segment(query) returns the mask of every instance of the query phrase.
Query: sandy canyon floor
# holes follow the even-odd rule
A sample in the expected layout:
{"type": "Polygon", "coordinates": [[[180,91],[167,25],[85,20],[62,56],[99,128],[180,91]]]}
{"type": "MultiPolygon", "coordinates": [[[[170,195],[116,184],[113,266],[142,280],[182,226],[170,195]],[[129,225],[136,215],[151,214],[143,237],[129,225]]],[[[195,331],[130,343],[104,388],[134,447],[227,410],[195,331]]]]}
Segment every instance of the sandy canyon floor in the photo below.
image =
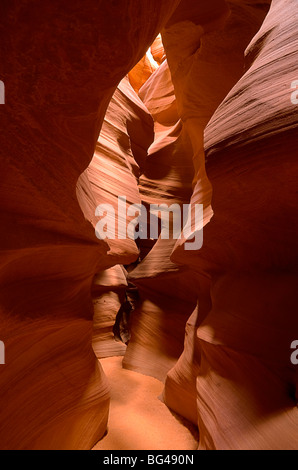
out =
{"type": "Polygon", "coordinates": [[[96,444],[93,450],[196,450],[198,445],[198,433],[194,426],[182,420],[171,412],[162,402],[159,398],[163,389],[163,383],[154,378],[130,371],[122,368],[122,357],[111,357],[100,361],[109,381],[111,389],[111,400],[108,429],[106,434],[102,440],[96,444]]]}

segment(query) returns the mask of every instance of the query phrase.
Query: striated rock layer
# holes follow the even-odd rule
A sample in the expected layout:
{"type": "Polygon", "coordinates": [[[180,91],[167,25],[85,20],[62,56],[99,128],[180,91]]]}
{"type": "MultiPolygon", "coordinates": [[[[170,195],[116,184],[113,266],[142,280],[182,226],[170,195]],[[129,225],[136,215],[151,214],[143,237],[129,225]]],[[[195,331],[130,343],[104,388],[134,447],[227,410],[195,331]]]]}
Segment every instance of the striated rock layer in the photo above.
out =
{"type": "Polygon", "coordinates": [[[147,156],[147,150],[153,139],[153,120],[145,106],[135,93],[126,76],[120,83],[114,93],[107,109],[93,158],[88,167],[80,177],[77,184],[77,196],[82,210],[87,220],[91,222],[96,230],[98,238],[102,237],[96,225],[104,213],[96,215],[96,208],[100,205],[108,205],[113,209],[113,213],[107,215],[104,237],[108,236],[107,242],[109,246],[108,256],[111,264],[120,264],[127,265],[133,262],[138,258],[139,252],[135,241],[127,238],[127,226],[133,220],[134,216],[125,216],[130,205],[139,204],[141,200],[138,188],[138,181],[147,156]],[[119,197],[125,197],[124,206],[124,213],[119,206],[119,197]],[[120,231],[118,228],[121,223],[120,231]]]}
{"type": "Polygon", "coordinates": [[[96,239],[92,225],[85,220],[76,198],[76,184],[80,175],[90,163],[107,106],[118,83],[142,57],[179,2],[171,0],[128,0],[120,2],[89,0],[77,2],[13,0],[0,5],[1,24],[0,29],[0,76],[5,84],[6,104],[0,108],[1,132],[0,140],[1,158],[1,186],[0,209],[1,213],[0,302],[1,339],[6,346],[6,364],[0,370],[0,439],[2,449],[89,448],[105,433],[108,413],[108,391],[106,382],[92,349],[92,322],[93,312],[90,291],[94,275],[116,263],[107,255],[109,245],[96,239]]]}
{"type": "MultiPolygon", "coordinates": [[[[154,215],[160,222],[160,236],[156,243],[152,241],[151,251],[144,253],[143,239],[139,241],[142,261],[129,275],[129,280],[137,286],[140,294],[140,302],[132,318],[132,336],[126,352],[123,363],[125,368],[145,373],[164,381],[168,371],[175,363],[183,350],[184,332],[185,323],[196,303],[196,292],[194,288],[193,277],[188,269],[180,268],[169,260],[175,241],[170,232],[170,239],[163,238],[166,227],[161,224],[161,212],[154,215]]],[[[180,207],[189,202],[192,191],[191,184],[193,176],[192,150],[190,140],[181,123],[177,111],[175,94],[167,61],[164,61],[160,67],[140,89],[139,96],[154,119],[154,140],[148,149],[148,153],[138,185],[142,202],[149,208],[151,204],[166,204],[166,207],[174,204],[180,207]]],[[[148,233],[152,227],[149,219],[148,233]]]]}
{"type": "Polygon", "coordinates": [[[1,3],[0,47],[0,79],[5,82],[6,102],[0,109],[1,184],[0,205],[2,227],[0,261],[0,340],[4,342],[6,364],[0,366],[0,440],[2,449],[89,449],[102,437],[107,427],[109,408],[109,386],[97,358],[124,354],[123,367],[148,374],[165,381],[163,398],[168,407],[198,426],[200,437],[199,449],[297,449],[298,422],[297,401],[297,367],[290,363],[291,347],[298,331],[297,300],[296,186],[297,110],[291,98],[291,83],[297,79],[297,0],[277,0],[267,0],[203,1],[183,0],[127,0],[119,2],[89,0],[77,2],[13,0],[1,3]],[[138,241],[95,237],[99,217],[95,210],[101,204],[109,204],[115,210],[116,228],[121,220],[125,229],[129,220],[122,221],[117,196],[126,196],[126,209],[132,203],[176,205],[180,209],[187,203],[204,205],[203,220],[196,224],[192,216],[192,232],[176,241],[173,229],[168,240],[161,213],[156,214],[158,237],[138,241]],[[128,346],[115,342],[113,333],[117,313],[132,282],[140,294],[131,318],[131,336],[128,346]],[[185,245],[204,227],[203,248],[186,250],[185,245]]]}
{"type": "Polygon", "coordinates": [[[117,314],[125,298],[125,292],[127,288],[127,283],[125,270],[121,266],[117,265],[96,275],[92,286],[92,297],[94,309],[93,324],[93,333],[92,344],[94,352],[99,359],[108,357],[125,355],[126,346],[120,341],[115,341],[113,330],[114,325],[116,320],[117,314]]]}
{"type": "MultiPolygon", "coordinates": [[[[290,361],[290,346],[298,330],[296,289],[297,281],[297,222],[293,212],[297,202],[296,184],[297,178],[297,112],[291,101],[291,84],[294,78],[297,61],[297,2],[289,0],[274,0],[264,23],[246,50],[245,57],[246,72],[230,92],[213,115],[205,131],[206,170],[213,189],[212,206],[214,216],[204,230],[204,246],[199,252],[188,253],[183,250],[183,240],[178,242],[171,260],[186,265],[196,272],[206,273],[211,279],[211,307],[203,321],[195,311],[186,328],[185,350],[175,368],[169,372],[163,397],[170,406],[193,421],[198,420],[200,435],[200,449],[297,449],[298,423],[297,396],[297,369],[290,361]]],[[[254,2],[247,2],[250,8],[254,8],[254,2]]]]}
{"type": "MultiPolygon", "coordinates": [[[[225,3],[217,2],[205,9],[200,3],[195,6],[189,2],[183,2],[162,34],[168,58],[139,90],[139,95],[154,119],[154,141],[149,148],[144,171],[139,180],[139,189],[142,201],[148,204],[189,204],[193,184],[195,190],[192,200],[193,205],[199,203],[205,205],[205,224],[209,221],[212,214],[210,203],[211,191],[204,167],[203,131],[212,114],[221,101],[243,72],[244,64],[244,48],[258,29],[265,15],[263,10],[233,6],[230,18],[225,3]],[[219,30],[229,18],[223,30],[219,30]]],[[[162,240],[162,232],[160,238],[140,265],[130,273],[129,279],[139,287],[142,303],[133,318],[132,338],[124,358],[124,367],[148,373],[163,380],[171,364],[175,363],[183,349],[183,340],[180,327],[185,324],[196,304],[199,295],[202,305],[209,305],[210,293],[206,287],[209,283],[209,274],[196,273],[171,262],[170,256],[176,240],[162,240]]],[[[193,256],[190,250],[187,256],[193,256]]]]}

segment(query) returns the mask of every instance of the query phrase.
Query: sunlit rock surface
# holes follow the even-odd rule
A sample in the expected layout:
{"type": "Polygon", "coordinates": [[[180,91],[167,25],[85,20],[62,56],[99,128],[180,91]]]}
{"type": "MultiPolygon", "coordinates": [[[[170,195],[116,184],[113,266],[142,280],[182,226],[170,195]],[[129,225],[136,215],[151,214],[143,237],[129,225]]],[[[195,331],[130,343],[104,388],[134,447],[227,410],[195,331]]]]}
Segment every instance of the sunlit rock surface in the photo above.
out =
{"type": "Polygon", "coordinates": [[[163,401],[168,407],[199,428],[199,449],[297,449],[298,422],[297,403],[297,366],[290,363],[291,344],[297,337],[297,201],[297,108],[291,99],[291,83],[297,79],[297,0],[272,0],[257,1],[129,0],[118,2],[88,0],[65,5],[57,0],[38,2],[14,0],[0,4],[0,79],[5,82],[6,104],[0,107],[1,178],[0,339],[5,345],[5,365],[0,365],[0,444],[2,449],[90,449],[105,434],[109,417],[109,385],[98,359],[124,355],[122,367],[157,378],[164,382],[163,401]],[[118,196],[126,196],[125,209],[132,204],[177,204],[204,204],[203,223],[192,224],[193,232],[177,240],[171,230],[169,240],[160,214],[156,214],[159,236],[136,241],[119,237],[118,222],[125,231],[131,218],[121,220],[118,196]],[[114,209],[116,234],[108,223],[109,240],[98,236],[99,215],[95,208],[107,203],[114,209]],[[121,320],[127,345],[115,340],[119,312],[136,287],[138,291],[128,323],[121,320]],[[185,250],[192,236],[200,233],[204,224],[202,248],[185,250]]]}
{"type": "Polygon", "coordinates": [[[294,159],[297,153],[297,113],[291,102],[291,86],[297,61],[297,32],[295,16],[297,6],[296,2],[275,0],[263,25],[246,50],[245,59],[246,72],[217,109],[205,131],[206,170],[213,189],[212,205],[214,216],[204,231],[204,245],[200,251],[189,255],[177,245],[171,260],[185,264],[195,271],[208,274],[211,279],[211,309],[200,325],[194,313],[188,324],[185,350],[178,364],[169,374],[164,395],[171,406],[189,417],[192,412],[194,417],[195,390],[197,403],[197,415],[200,432],[200,449],[297,449],[298,422],[297,401],[297,369],[290,361],[290,345],[298,330],[297,303],[294,287],[297,283],[297,245],[296,241],[297,225],[293,208],[298,205],[296,192],[297,168],[294,159]],[[192,409],[182,403],[185,386],[193,404],[192,409]],[[194,324],[200,327],[195,335],[194,324]]]}
{"type": "Polygon", "coordinates": [[[0,108],[1,130],[0,142],[1,156],[1,259],[0,263],[1,281],[0,299],[1,339],[6,345],[6,366],[1,366],[0,379],[1,400],[0,433],[1,448],[89,448],[105,433],[108,416],[108,386],[92,349],[93,313],[90,290],[94,274],[115,264],[107,254],[109,247],[106,242],[97,240],[92,226],[84,217],[76,198],[76,184],[80,175],[90,163],[107,106],[118,83],[142,57],[179,2],[170,0],[128,0],[120,4],[108,1],[87,0],[83,3],[76,2],[14,0],[0,3],[1,78],[6,86],[6,104],[0,108]]]}
{"type": "Polygon", "coordinates": [[[99,359],[108,357],[125,355],[126,346],[120,341],[115,341],[113,331],[113,327],[115,323],[118,312],[125,298],[125,291],[127,288],[127,274],[123,267],[116,265],[111,268],[101,272],[95,276],[92,288],[92,297],[94,309],[93,326],[93,335],[92,344],[94,352],[99,359]]]}
{"type": "MultiPolygon", "coordinates": [[[[133,204],[141,204],[141,199],[138,187],[138,181],[146,161],[148,148],[154,137],[153,120],[149,112],[133,89],[127,77],[125,77],[118,86],[108,107],[97,143],[93,159],[86,170],[79,179],[77,186],[77,196],[85,216],[96,228],[100,218],[96,213],[96,208],[100,205],[110,205],[114,211],[107,213],[106,225],[102,236],[108,236],[107,242],[110,248],[108,254],[111,265],[120,263],[126,265],[135,261],[138,257],[139,252],[135,241],[127,238],[127,232],[128,224],[133,220],[134,216],[126,217],[128,208],[133,204]],[[119,197],[125,198],[119,207],[119,197]]],[[[99,239],[101,235],[97,228],[97,235],[99,239]]]]}
{"type": "MultiPolygon", "coordinates": [[[[163,381],[167,372],[175,363],[183,350],[184,326],[196,303],[196,291],[192,289],[193,277],[188,269],[180,268],[169,260],[176,241],[170,235],[170,239],[162,239],[164,228],[156,243],[152,239],[152,248],[142,261],[129,275],[129,279],[138,287],[140,295],[140,303],[132,318],[132,337],[124,358],[124,367],[151,375],[163,381]]],[[[139,95],[154,119],[154,140],[148,149],[148,154],[139,183],[139,190],[142,201],[149,210],[150,205],[157,204],[177,205],[181,207],[189,202],[192,191],[191,185],[194,172],[192,160],[192,148],[189,138],[182,125],[177,112],[176,100],[167,61],[164,61],[160,67],[140,89],[139,95]]],[[[156,213],[156,219],[160,219],[162,214],[156,213]]],[[[142,239],[139,243],[142,255],[142,239]]],[[[151,227],[150,220],[148,226],[148,234],[151,227]]]]}

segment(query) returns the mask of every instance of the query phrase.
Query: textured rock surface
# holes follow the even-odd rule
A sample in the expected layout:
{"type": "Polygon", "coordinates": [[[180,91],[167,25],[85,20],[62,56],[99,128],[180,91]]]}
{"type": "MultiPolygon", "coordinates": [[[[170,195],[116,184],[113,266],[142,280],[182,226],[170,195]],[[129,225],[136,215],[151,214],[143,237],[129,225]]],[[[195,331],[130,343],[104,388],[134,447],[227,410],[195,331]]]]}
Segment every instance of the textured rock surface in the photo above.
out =
{"type": "Polygon", "coordinates": [[[100,204],[109,204],[114,210],[114,220],[110,215],[108,220],[112,224],[107,226],[108,243],[109,247],[108,255],[111,264],[130,264],[138,258],[139,252],[134,240],[127,239],[126,232],[128,224],[134,217],[124,218],[122,212],[118,212],[118,196],[124,196],[126,200],[124,207],[126,212],[129,206],[133,204],[139,204],[141,200],[138,188],[138,180],[146,160],[147,150],[153,139],[153,121],[148,111],[134,91],[127,77],[125,77],[118,86],[107,109],[100,135],[98,139],[94,156],[86,171],[80,176],[77,186],[77,196],[85,216],[95,227],[100,218],[95,215],[96,207],[100,204]],[[118,231],[119,221],[123,226],[123,230],[118,231]],[[113,227],[115,232],[113,238],[113,227]]]}
{"type": "Polygon", "coordinates": [[[93,326],[93,336],[92,343],[93,349],[98,359],[108,357],[124,355],[126,347],[121,341],[115,341],[113,330],[117,314],[124,300],[127,287],[126,275],[123,268],[119,265],[117,265],[96,275],[92,287],[92,296],[94,309],[93,326]]]}
{"type": "MultiPolygon", "coordinates": [[[[59,1],[13,0],[0,5],[0,75],[5,84],[6,104],[0,107],[1,184],[0,189],[1,232],[0,273],[0,340],[5,343],[6,363],[0,369],[0,446],[4,449],[88,449],[103,436],[107,427],[109,408],[109,384],[97,359],[124,354],[123,366],[165,381],[163,396],[165,404],[198,427],[200,434],[199,449],[297,449],[298,421],[297,367],[290,363],[290,345],[297,337],[297,223],[294,212],[297,205],[297,109],[291,100],[291,83],[297,79],[297,0],[273,0],[268,16],[269,0],[202,1],[184,0],[127,0],[120,2],[89,0],[62,5],[59,1]],[[163,239],[164,227],[160,230],[158,240],[99,240],[94,233],[98,220],[94,208],[105,202],[115,208],[116,224],[120,219],[117,197],[123,195],[130,203],[204,204],[204,243],[202,249],[185,251],[185,239],[163,239]],[[113,327],[129,281],[138,287],[140,298],[131,320],[131,338],[127,347],[114,341],[113,327]]],[[[160,412],[154,425],[160,426],[165,406],[159,403],[160,412]]],[[[133,410],[132,426],[136,426],[138,392],[133,410]]],[[[132,371],[122,371],[121,377],[134,375],[132,371]]],[[[113,394],[122,400],[122,391],[113,394]]]]}
{"type": "MultiPolygon", "coordinates": [[[[124,358],[124,367],[151,375],[163,381],[167,372],[174,364],[183,350],[184,332],[185,323],[196,303],[196,293],[191,288],[194,278],[187,269],[180,268],[169,260],[175,243],[173,239],[168,240],[159,238],[150,251],[130,274],[129,279],[138,287],[141,299],[138,309],[134,312],[132,322],[132,337],[124,358]]],[[[154,141],[148,150],[148,154],[139,183],[139,190],[142,201],[148,208],[150,204],[179,204],[188,203],[192,191],[191,184],[193,177],[192,150],[188,135],[184,130],[177,113],[175,94],[167,62],[165,60],[161,66],[141,88],[139,94],[154,120],[154,141]]],[[[142,240],[140,240],[140,247],[142,255],[142,240]]]]}
{"type": "Polygon", "coordinates": [[[193,269],[210,275],[212,308],[199,327],[193,342],[188,336],[194,333],[193,325],[196,320],[193,316],[187,327],[186,350],[175,368],[169,373],[165,391],[166,401],[183,414],[182,396],[186,385],[193,404],[192,410],[185,406],[187,417],[193,411],[196,398],[201,449],[297,449],[298,422],[297,401],[297,370],[290,363],[289,346],[298,330],[297,303],[294,286],[297,282],[297,246],[294,234],[298,232],[293,209],[297,204],[295,193],[296,179],[294,157],[297,153],[297,112],[291,103],[289,90],[297,60],[297,31],[296,27],[297,3],[275,0],[261,29],[246,50],[246,72],[215,112],[205,131],[206,168],[213,190],[212,206],[215,215],[204,231],[204,246],[199,252],[188,255],[178,245],[172,257],[174,261],[185,263],[193,269]],[[196,360],[190,360],[190,351],[194,352],[196,360]],[[195,397],[194,376],[197,376],[195,397]]]}
{"type": "Polygon", "coordinates": [[[88,0],[84,2],[36,1],[23,0],[0,3],[1,78],[6,86],[6,104],[0,108],[1,128],[6,130],[0,135],[1,161],[1,283],[0,298],[1,340],[5,341],[7,365],[1,367],[0,382],[1,403],[6,405],[1,409],[0,430],[2,448],[89,448],[105,432],[108,412],[108,391],[101,369],[92,350],[92,305],[90,291],[93,275],[115,263],[106,255],[109,248],[107,244],[96,240],[93,227],[84,218],[76,198],[77,179],[90,162],[108,103],[118,83],[143,56],[178,2],[170,0],[127,0],[119,5],[109,1],[88,0]]]}
{"type": "MultiPolygon", "coordinates": [[[[243,72],[244,64],[244,48],[258,29],[265,15],[263,10],[231,5],[232,12],[228,19],[227,6],[222,1],[203,9],[201,4],[194,5],[190,2],[183,2],[162,34],[170,67],[166,60],[140,89],[139,94],[154,120],[154,141],[149,149],[144,172],[139,181],[141,199],[148,204],[181,204],[189,202],[192,191],[192,183],[195,187],[192,202],[204,204],[206,224],[210,219],[212,212],[210,205],[211,189],[205,171],[203,140],[204,128],[218,105],[243,72]],[[214,14],[214,7],[218,7],[218,13],[214,14]],[[228,20],[223,30],[218,31],[224,24],[228,20]]],[[[180,325],[184,324],[195,307],[198,295],[201,297],[208,279],[203,280],[192,271],[180,268],[169,260],[175,241],[159,239],[145,259],[130,275],[130,279],[139,287],[143,303],[135,314],[132,332],[132,340],[128,347],[124,361],[125,367],[143,371],[163,380],[170,364],[176,361],[183,348],[180,325]]],[[[204,305],[209,302],[209,292],[202,301],[204,305]]],[[[184,264],[184,251],[179,264],[184,264]]],[[[188,256],[192,257],[194,251],[189,251],[188,256]]]]}
{"type": "Polygon", "coordinates": [[[187,425],[184,420],[174,415],[158,398],[162,391],[163,384],[157,380],[131,371],[125,370],[121,367],[121,358],[107,358],[102,361],[103,368],[111,385],[111,404],[108,429],[107,435],[95,446],[94,450],[157,450],[196,450],[198,443],[198,433],[195,427],[187,425]]]}

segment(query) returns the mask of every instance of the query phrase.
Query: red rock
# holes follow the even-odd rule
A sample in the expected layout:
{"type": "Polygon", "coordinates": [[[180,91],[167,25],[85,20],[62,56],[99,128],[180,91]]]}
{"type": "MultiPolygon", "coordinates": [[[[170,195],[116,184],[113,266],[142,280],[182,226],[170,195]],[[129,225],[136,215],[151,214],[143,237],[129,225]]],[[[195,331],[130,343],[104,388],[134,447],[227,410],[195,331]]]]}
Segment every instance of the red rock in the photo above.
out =
{"type": "MultiPolygon", "coordinates": [[[[297,231],[293,208],[298,202],[293,193],[296,183],[294,158],[297,144],[297,117],[290,99],[290,86],[293,76],[294,63],[297,59],[296,34],[293,19],[294,2],[274,1],[263,25],[246,50],[246,72],[226,97],[213,115],[205,131],[206,170],[213,189],[212,205],[214,216],[204,230],[204,246],[196,253],[186,252],[179,241],[171,259],[210,276],[212,307],[197,331],[196,356],[192,366],[186,351],[169,376],[165,392],[166,401],[175,402],[173,394],[178,395],[185,383],[191,382],[192,404],[194,399],[193,374],[197,377],[197,412],[200,434],[200,449],[297,449],[298,416],[296,404],[297,396],[297,372],[290,362],[289,346],[298,328],[294,285],[297,281],[297,246],[294,235],[297,231]]],[[[176,409],[183,415],[183,391],[176,409]]]]}
{"type": "Polygon", "coordinates": [[[13,0],[0,4],[0,78],[5,85],[5,105],[1,105],[0,166],[1,175],[0,340],[5,347],[5,364],[0,365],[0,397],[3,404],[0,414],[0,445],[2,449],[90,449],[106,432],[109,413],[109,386],[98,359],[124,354],[123,367],[164,380],[163,401],[172,410],[199,427],[199,449],[297,449],[298,422],[297,403],[297,366],[291,363],[291,346],[297,338],[297,224],[294,212],[297,206],[297,116],[292,84],[296,82],[297,47],[296,0],[277,0],[260,2],[256,0],[194,2],[190,0],[129,0],[119,6],[117,2],[88,0],[79,2],[13,0]],[[98,219],[94,210],[101,204],[111,204],[119,221],[118,199],[121,195],[126,197],[126,207],[133,203],[154,204],[204,204],[204,220],[193,229],[196,235],[204,227],[203,247],[196,250],[184,250],[188,237],[154,240],[100,240],[94,235],[98,219]],[[132,308],[128,347],[114,340],[115,322],[132,282],[140,293],[132,308]]]}
{"type": "Polygon", "coordinates": [[[91,347],[93,317],[90,289],[94,274],[114,264],[107,255],[108,245],[95,239],[93,226],[84,219],[75,194],[77,180],[90,162],[108,104],[118,83],[141,58],[173,11],[178,1],[162,0],[128,1],[120,7],[109,1],[88,0],[83,3],[50,1],[38,2],[12,0],[0,5],[1,78],[6,86],[6,104],[0,108],[1,128],[6,130],[0,136],[2,182],[0,203],[2,230],[1,235],[1,283],[0,298],[1,340],[5,341],[7,364],[1,367],[0,386],[2,404],[0,432],[2,449],[51,448],[89,448],[105,433],[108,414],[108,391],[106,382],[91,347]]]}

